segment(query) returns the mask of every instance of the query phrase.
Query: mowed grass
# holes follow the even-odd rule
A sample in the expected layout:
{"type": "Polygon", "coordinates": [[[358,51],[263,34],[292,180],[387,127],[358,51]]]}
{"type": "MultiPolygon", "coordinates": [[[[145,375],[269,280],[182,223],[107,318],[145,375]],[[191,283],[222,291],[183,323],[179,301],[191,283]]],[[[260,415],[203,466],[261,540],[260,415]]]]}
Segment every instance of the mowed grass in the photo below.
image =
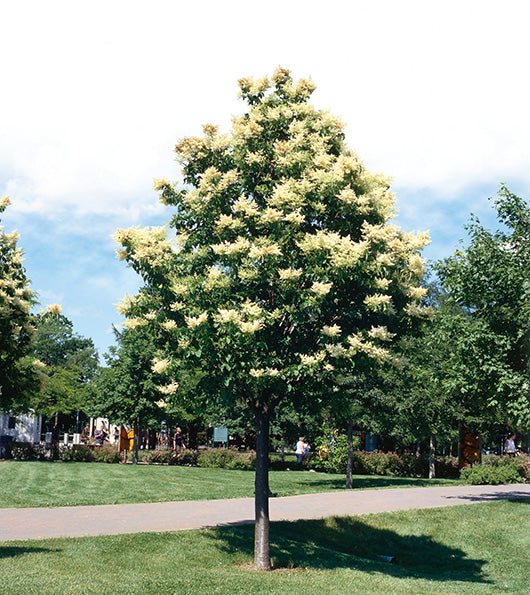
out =
{"type": "MultiPolygon", "coordinates": [[[[7,461],[0,464],[0,508],[17,507],[38,507],[126,503],[252,497],[254,490],[254,472],[206,468],[145,465],[127,465],[96,463],[79,463],[7,461]]],[[[270,471],[270,485],[272,492],[280,496],[340,490],[344,489],[345,476],[305,471],[270,471]]],[[[356,476],[354,487],[363,489],[372,488],[448,485],[456,484],[455,480],[437,480],[364,476],[356,476]]]]}
{"type": "Polygon", "coordinates": [[[252,571],[253,526],[225,527],[199,531],[18,542],[0,542],[0,589],[3,595],[134,594],[287,594],[291,595],[372,593],[383,594],[528,594],[530,585],[530,508],[524,501],[502,501],[490,503],[323,520],[273,523],[271,527],[272,556],[275,570],[269,573],[252,571]],[[388,564],[378,555],[395,556],[398,563],[388,564]]]}

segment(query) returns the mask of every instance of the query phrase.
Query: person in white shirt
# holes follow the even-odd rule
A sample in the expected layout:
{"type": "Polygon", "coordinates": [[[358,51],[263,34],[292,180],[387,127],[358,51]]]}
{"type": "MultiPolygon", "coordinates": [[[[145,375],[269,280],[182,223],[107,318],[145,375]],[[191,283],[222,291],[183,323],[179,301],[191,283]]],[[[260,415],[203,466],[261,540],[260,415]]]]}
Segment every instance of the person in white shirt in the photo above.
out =
{"type": "Polygon", "coordinates": [[[303,437],[299,437],[299,439],[296,445],[295,449],[295,453],[297,457],[297,462],[298,464],[302,464],[304,456],[304,452],[305,442],[303,437]]]}
{"type": "Polygon", "coordinates": [[[506,440],[504,450],[505,454],[506,454],[510,456],[515,456],[515,455],[517,451],[515,444],[515,434],[512,432],[510,432],[506,440]]]}

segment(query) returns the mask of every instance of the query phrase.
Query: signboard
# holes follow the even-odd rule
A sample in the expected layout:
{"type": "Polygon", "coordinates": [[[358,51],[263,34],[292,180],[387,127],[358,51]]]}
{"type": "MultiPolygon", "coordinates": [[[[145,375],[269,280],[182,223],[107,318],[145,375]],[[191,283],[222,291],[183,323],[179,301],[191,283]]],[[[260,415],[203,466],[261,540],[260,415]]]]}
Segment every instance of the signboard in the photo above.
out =
{"type": "Polygon", "coordinates": [[[228,432],[228,428],[222,427],[214,427],[213,434],[213,445],[215,448],[215,444],[220,442],[225,443],[227,448],[229,443],[228,432]]]}
{"type": "Polygon", "coordinates": [[[466,466],[481,462],[481,437],[472,433],[465,425],[461,424],[459,435],[459,468],[461,469],[466,466]]]}

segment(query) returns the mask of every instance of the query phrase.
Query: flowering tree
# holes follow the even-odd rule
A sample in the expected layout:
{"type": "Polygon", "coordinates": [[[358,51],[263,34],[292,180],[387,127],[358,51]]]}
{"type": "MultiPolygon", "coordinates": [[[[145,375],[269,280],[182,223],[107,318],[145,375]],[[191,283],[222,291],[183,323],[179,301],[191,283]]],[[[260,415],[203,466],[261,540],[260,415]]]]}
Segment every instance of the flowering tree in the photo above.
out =
{"type": "MultiPolygon", "coordinates": [[[[29,354],[31,350],[30,343],[33,328],[29,312],[34,301],[34,294],[30,288],[22,263],[22,250],[17,246],[18,232],[7,234],[3,232],[0,225],[0,411],[24,406],[31,392],[38,389],[38,380],[29,354]]],[[[4,212],[10,200],[6,197],[0,200],[0,214],[4,212]]]]}
{"type": "MultiPolygon", "coordinates": [[[[257,440],[255,568],[270,569],[267,465],[270,415],[281,400],[298,398],[310,384],[333,377],[342,368],[354,365],[364,369],[397,360],[389,345],[422,311],[418,304],[425,292],[418,285],[424,267],[419,252],[428,241],[426,234],[410,235],[389,224],[395,208],[387,179],[369,172],[355,154],[347,149],[339,120],[325,111],[315,109],[308,101],[315,85],[309,80],[292,81],[289,71],[279,68],[270,79],[240,79],[241,96],[249,105],[247,113],[235,118],[230,135],[220,134],[215,126],[205,125],[203,137],[184,138],[175,148],[181,163],[185,188],[179,189],[165,179],[154,181],[163,203],[176,207],[168,228],[118,230],[115,237],[122,247],[119,253],[143,278],[147,286],[134,297],[127,297],[121,306],[130,327],[155,326],[163,351],[157,361],[158,370],[170,375],[185,360],[207,372],[203,379],[212,393],[235,400],[255,413],[257,440]]],[[[165,392],[178,394],[178,383],[168,385],[165,392]]]]}

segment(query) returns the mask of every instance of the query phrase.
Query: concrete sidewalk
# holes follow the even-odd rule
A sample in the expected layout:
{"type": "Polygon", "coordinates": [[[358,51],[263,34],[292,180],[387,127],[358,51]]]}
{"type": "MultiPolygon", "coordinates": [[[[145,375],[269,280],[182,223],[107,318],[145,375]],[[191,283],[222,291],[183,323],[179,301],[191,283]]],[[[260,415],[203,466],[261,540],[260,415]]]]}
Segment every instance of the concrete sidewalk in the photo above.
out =
{"type": "MultiPolygon", "coordinates": [[[[254,518],[254,498],[237,498],[237,499],[70,507],[52,508],[18,508],[0,509],[0,541],[120,534],[142,532],[160,532],[196,529],[220,525],[252,523],[254,518]]],[[[331,516],[349,516],[417,508],[430,508],[508,499],[530,498],[530,484],[501,486],[454,486],[342,491],[274,498],[270,498],[270,517],[272,521],[286,520],[315,519],[331,516]]]]}

